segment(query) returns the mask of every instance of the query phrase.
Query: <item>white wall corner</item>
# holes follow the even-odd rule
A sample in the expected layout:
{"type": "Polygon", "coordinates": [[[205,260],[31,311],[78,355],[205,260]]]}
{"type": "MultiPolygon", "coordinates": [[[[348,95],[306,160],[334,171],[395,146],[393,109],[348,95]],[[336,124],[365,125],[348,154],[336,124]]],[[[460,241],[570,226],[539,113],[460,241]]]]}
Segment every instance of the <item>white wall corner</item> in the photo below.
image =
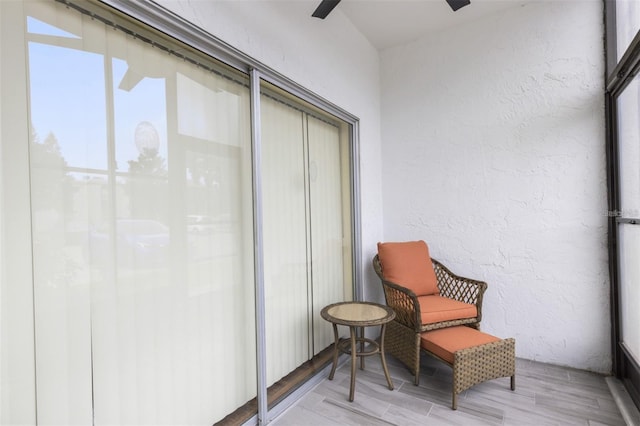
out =
{"type": "Polygon", "coordinates": [[[546,2],[532,3],[434,34],[406,45],[384,50],[381,55],[384,238],[390,240],[425,239],[434,255],[458,273],[487,281],[489,286],[483,305],[483,330],[499,336],[516,338],[518,357],[606,373],[611,371],[607,236],[603,77],[604,73],[603,8],[601,1],[592,0],[576,2],[546,2]]]}

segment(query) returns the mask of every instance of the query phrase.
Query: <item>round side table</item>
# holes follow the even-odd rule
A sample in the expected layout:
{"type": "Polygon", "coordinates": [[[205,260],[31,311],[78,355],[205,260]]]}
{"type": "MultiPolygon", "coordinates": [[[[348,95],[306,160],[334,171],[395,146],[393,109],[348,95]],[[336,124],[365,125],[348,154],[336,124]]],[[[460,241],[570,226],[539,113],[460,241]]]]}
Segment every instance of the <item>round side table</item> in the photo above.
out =
{"type": "Polygon", "coordinates": [[[351,354],[351,377],[349,399],[350,403],[354,400],[356,365],[356,359],[360,356],[361,364],[360,369],[364,369],[364,357],[376,354],[380,354],[383,369],[390,391],[394,388],[387,367],[384,351],[384,339],[386,324],[395,318],[395,313],[390,307],[370,302],[341,302],[326,306],[321,311],[321,317],[332,323],[335,341],[334,347],[333,364],[329,377],[329,381],[333,379],[336,370],[339,352],[351,354]],[[375,326],[381,325],[380,343],[364,337],[364,327],[375,326]],[[350,332],[350,338],[340,341],[337,325],[349,326],[350,332]],[[371,344],[370,348],[365,351],[365,343],[371,344]],[[360,342],[360,349],[356,350],[356,344],[360,342]],[[360,337],[358,337],[356,330],[360,328],[360,337]]]}

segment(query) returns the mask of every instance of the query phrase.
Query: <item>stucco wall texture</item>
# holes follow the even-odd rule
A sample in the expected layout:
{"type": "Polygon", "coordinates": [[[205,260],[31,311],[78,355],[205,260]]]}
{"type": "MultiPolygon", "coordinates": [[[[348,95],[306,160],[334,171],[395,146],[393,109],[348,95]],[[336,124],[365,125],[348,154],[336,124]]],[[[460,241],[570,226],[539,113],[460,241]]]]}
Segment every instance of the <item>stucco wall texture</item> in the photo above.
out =
{"type": "Polygon", "coordinates": [[[607,373],[611,371],[608,267],[607,263],[606,194],[603,79],[604,67],[602,1],[580,0],[531,3],[509,9],[500,14],[446,30],[381,53],[382,104],[382,166],[384,241],[426,240],[433,256],[448,265],[454,272],[486,281],[489,286],[484,302],[482,329],[498,336],[515,337],[518,357],[607,373]]]}

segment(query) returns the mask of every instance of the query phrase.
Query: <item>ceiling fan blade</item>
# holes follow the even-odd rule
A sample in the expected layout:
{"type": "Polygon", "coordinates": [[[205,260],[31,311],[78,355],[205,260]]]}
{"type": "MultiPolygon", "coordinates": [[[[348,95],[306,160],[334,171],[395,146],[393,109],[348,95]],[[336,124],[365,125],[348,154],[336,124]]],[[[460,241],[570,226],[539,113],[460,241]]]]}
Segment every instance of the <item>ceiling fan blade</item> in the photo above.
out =
{"type": "Polygon", "coordinates": [[[314,12],[313,11],[312,17],[316,17],[321,19],[325,19],[328,14],[334,9],[341,0],[322,0],[321,2],[314,12]]]}
{"type": "Polygon", "coordinates": [[[456,11],[461,8],[470,4],[470,0],[446,0],[449,5],[452,9],[454,11],[456,11]]]}

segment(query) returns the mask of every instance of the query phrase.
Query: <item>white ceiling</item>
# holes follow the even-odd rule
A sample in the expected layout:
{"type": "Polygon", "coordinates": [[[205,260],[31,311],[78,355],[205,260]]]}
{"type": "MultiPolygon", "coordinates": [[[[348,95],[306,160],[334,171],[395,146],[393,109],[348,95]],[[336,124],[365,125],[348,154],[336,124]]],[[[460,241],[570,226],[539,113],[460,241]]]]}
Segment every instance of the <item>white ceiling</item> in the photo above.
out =
{"type": "MultiPolygon", "coordinates": [[[[376,48],[381,49],[409,42],[432,32],[481,18],[481,17],[497,13],[509,8],[519,7],[525,4],[541,0],[471,0],[471,4],[453,12],[445,0],[342,0],[333,12],[340,10],[354,25],[376,48]]],[[[326,19],[332,19],[330,14],[326,19]]]]}

